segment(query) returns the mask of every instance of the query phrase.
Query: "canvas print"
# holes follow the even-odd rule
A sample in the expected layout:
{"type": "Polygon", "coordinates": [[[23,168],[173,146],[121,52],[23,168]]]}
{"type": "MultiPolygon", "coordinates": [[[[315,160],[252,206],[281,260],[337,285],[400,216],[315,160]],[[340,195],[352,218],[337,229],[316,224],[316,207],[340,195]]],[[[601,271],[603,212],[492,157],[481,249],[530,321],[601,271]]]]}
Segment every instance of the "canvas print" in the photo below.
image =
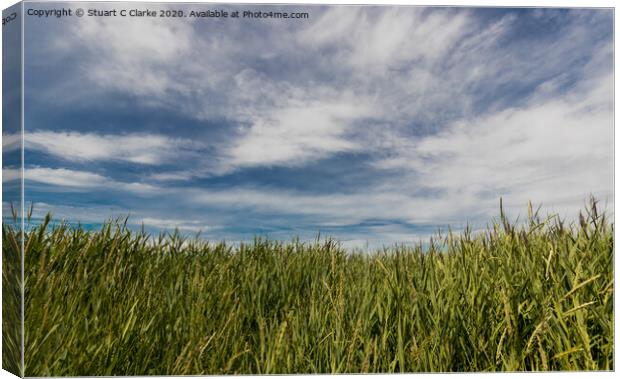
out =
{"type": "Polygon", "coordinates": [[[95,2],[47,2],[25,1],[3,10],[3,101],[2,234],[3,368],[19,376],[71,376],[453,372],[614,370],[613,8],[459,7],[353,5],[95,2]]]}

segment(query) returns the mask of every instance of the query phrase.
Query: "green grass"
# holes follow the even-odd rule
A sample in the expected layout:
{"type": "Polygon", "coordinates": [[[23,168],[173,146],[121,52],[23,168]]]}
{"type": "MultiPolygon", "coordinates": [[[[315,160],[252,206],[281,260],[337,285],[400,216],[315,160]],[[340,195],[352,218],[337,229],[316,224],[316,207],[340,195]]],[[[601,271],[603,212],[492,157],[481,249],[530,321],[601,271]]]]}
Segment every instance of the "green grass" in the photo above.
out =
{"type": "MultiPolygon", "coordinates": [[[[22,327],[22,294],[21,271],[22,262],[21,247],[21,233],[14,229],[9,231],[10,239],[3,239],[7,237],[6,228],[3,227],[2,281],[2,368],[18,376],[22,376],[21,365],[22,356],[21,351],[22,347],[21,343],[22,327]]],[[[14,221],[18,226],[16,210],[12,208],[14,221]]]]}
{"type": "MultiPolygon", "coordinates": [[[[594,202],[578,223],[567,225],[555,217],[542,219],[534,213],[522,224],[510,224],[503,214],[484,232],[436,237],[427,248],[398,247],[370,254],[347,252],[332,240],[309,244],[260,240],[237,247],[184,239],[176,234],[155,238],[128,230],[122,223],[107,223],[100,231],[90,232],[75,227],[42,225],[26,234],[26,311],[25,372],[27,376],[260,373],[318,373],[555,370],[613,370],[613,224],[597,213],[594,202]]],[[[5,224],[3,253],[12,248],[16,233],[5,224]]]]}

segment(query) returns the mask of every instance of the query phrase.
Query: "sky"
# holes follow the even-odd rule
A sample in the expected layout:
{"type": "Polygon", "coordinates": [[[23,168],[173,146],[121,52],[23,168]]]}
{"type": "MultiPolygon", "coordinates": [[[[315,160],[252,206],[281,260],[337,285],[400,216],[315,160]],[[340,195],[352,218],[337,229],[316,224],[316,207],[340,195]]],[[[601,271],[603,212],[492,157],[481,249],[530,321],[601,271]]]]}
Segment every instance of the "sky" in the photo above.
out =
{"type": "MultiPolygon", "coordinates": [[[[210,5],[207,9],[308,12],[308,19],[184,19],[110,17],[26,18],[24,53],[25,201],[33,204],[38,218],[51,210],[55,218],[95,225],[109,218],[129,215],[130,225],[156,231],[175,230],[215,240],[242,241],[257,235],[283,240],[316,238],[317,232],[337,238],[347,247],[378,246],[418,241],[450,226],[457,230],[468,224],[482,228],[499,214],[499,197],[512,217],[524,216],[529,201],[563,217],[574,218],[592,194],[612,213],[613,205],[613,14],[611,9],[476,8],[210,5]]],[[[4,186],[14,185],[18,167],[3,167],[4,186]]],[[[206,5],[170,4],[169,9],[204,10],[206,5]]],[[[3,144],[7,152],[15,135],[3,131],[3,144]]],[[[97,9],[121,8],[121,4],[97,4],[97,9]]],[[[63,6],[36,3],[37,10],[63,6]]]]}

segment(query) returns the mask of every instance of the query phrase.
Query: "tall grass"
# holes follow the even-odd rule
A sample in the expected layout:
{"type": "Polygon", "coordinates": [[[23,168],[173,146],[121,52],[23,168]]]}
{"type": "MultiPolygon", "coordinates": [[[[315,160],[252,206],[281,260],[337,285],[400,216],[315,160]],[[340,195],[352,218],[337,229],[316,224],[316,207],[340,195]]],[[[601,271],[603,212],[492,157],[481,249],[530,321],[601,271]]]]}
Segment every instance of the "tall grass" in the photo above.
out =
{"type": "Polygon", "coordinates": [[[17,211],[11,203],[12,221],[10,233],[6,234],[7,228],[3,228],[2,280],[2,368],[18,376],[22,376],[21,366],[22,352],[21,336],[22,332],[22,285],[21,270],[22,264],[21,243],[22,239],[21,230],[21,219],[18,220],[17,211]]]}
{"type": "MultiPolygon", "coordinates": [[[[613,370],[613,225],[592,205],[577,224],[566,225],[556,217],[543,219],[533,213],[524,224],[512,225],[502,213],[485,232],[436,237],[427,248],[394,248],[369,254],[347,252],[332,240],[308,244],[295,241],[286,243],[259,239],[236,247],[185,239],[177,234],[155,237],[129,231],[123,223],[109,223],[96,233],[65,225],[49,227],[48,221],[26,234],[26,311],[25,373],[29,376],[259,373],[317,373],[558,370],[613,370]]],[[[14,230],[4,225],[4,252],[13,248],[14,230]]]]}

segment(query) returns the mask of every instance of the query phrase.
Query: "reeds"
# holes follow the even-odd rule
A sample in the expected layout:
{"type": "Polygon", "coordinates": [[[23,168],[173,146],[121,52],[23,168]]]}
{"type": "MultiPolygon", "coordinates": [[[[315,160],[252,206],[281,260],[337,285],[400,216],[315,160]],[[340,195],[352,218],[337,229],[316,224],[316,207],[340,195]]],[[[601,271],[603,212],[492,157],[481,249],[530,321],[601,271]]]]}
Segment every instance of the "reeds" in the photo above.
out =
{"type": "MultiPolygon", "coordinates": [[[[333,239],[309,244],[296,241],[285,243],[260,239],[236,247],[183,238],[177,233],[156,238],[130,231],[123,223],[108,223],[95,233],[66,225],[48,227],[49,220],[26,234],[25,373],[29,376],[93,375],[318,373],[561,370],[613,370],[613,224],[597,212],[594,201],[579,223],[568,225],[556,217],[542,219],[531,211],[528,222],[512,225],[503,214],[485,232],[453,234],[433,240],[428,247],[397,247],[370,254],[346,252],[333,239]]],[[[3,225],[4,242],[16,238],[13,228],[3,225]]],[[[11,253],[12,243],[3,243],[4,254],[11,253]]]]}

